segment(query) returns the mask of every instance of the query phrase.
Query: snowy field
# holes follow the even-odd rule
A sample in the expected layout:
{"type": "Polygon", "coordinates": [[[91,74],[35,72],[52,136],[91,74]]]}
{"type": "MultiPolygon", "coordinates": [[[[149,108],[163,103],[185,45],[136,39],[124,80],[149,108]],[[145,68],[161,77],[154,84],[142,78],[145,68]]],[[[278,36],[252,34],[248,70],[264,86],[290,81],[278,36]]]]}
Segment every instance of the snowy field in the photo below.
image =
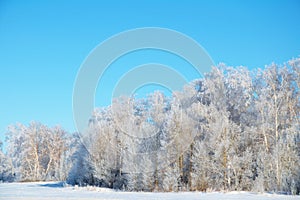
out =
{"type": "Polygon", "coordinates": [[[87,187],[81,188],[69,186],[64,186],[63,183],[57,182],[36,182],[32,183],[0,183],[0,199],[11,200],[17,200],[21,199],[25,200],[38,199],[44,200],[61,199],[61,200],[66,199],[102,199],[100,200],[110,199],[108,200],[114,199],[135,200],[140,199],[151,200],[166,199],[170,200],[173,199],[177,200],[186,199],[190,200],[195,199],[215,200],[220,199],[236,199],[249,200],[256,199],[260,200],[279,199],[300,199],[300,196],[291,196],[271,194],[266,193],[262,194],[258,194],[246,192],[235,192],[223,193],[215,192],[209,193],[193,192],[171,193],[159,193],[137,192],[116,192],[116,191],[104,188],[87,187]]]}

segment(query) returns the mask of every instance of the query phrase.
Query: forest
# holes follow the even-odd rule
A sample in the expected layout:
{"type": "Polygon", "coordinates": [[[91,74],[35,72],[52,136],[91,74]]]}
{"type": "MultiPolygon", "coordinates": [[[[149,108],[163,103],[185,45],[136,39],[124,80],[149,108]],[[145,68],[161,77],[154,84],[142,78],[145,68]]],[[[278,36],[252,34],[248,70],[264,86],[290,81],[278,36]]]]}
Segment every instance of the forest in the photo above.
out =
{"type": "Polygon", "coordinates": [[[207,191],[238,191],[273,192],[289,194],[300,194],[300,58],[295,58],[283,64],[271,64],[262,69],[249,70],[245,67],[232,67],[221,64],[212,68],[210,72],[184,86],[182,91],[175,91],[168,97],[158,90],[144,98],[139,98],[124,96],[114,99],[110,106],[95,109],[91,116],[84,133],[69,133],[60,126],[50,127],[34,121],[27,125],[19,123],[8,126],[6,135],[5,148],[0,151],[0,182],[25,181],[43,181],[58,180],[65,181],[69,184],[82,186],[91,185],[127,191],[207,191]]]}

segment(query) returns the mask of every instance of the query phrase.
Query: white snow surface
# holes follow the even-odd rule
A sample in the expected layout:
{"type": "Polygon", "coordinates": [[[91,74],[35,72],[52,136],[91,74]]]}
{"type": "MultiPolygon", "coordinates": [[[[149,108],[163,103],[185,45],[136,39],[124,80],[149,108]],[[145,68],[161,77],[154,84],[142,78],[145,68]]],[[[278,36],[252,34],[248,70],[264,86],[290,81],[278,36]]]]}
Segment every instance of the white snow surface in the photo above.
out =
{"type": "Polygon", "coordinates": [[[259,200],[282,199],[300,199],[300,196],[294,196],[284,195],[265,193],[261,194],[246,192],[230,192],[226,193],[216,192],[207,193],[197,192],[178,192],[164,193],[136,192],[128,192],[116,191],[109,189],[105,188],[93,187],[80,187],[68,186],[61,182],[31,182],[29,183],[0,183],[0,199],[11,200],[11,199],[16,200],[22,199],[23,200],[48,200],[79,199],[77,200],[86,199],[91,199],[110,200],[114,199],[133,200],[147,199],[148,200],[154,200],[164,199],[169,200],[173,199],[178,200],[186,199],[189,200],[198,199],[212,200],[223,199],[250,200],[255,199],[259,200]]]}

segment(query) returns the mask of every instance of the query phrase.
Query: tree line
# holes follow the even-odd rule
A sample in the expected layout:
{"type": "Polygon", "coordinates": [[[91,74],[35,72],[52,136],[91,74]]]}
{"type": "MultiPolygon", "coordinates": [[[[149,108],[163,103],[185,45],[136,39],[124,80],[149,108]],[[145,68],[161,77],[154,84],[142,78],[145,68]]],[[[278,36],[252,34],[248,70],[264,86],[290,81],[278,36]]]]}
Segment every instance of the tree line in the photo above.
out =
{"type": "Polygon", "coordinates": [[[116,98],[110,106],[95,109],[84,133],[69,134],[60,127],[50,128],[34,121],[27,126],[20,124],[9,126],[6,139],[6,153],[0,152],[0,181],[64,180],[73,185],[93,185],[131,191],[203,191],[226,190],[267,191],[284,192],[290,194],[299,194],[300,188],[300,57],[282,65],[272,64],[263,69],[250,71],[244,67],[229,67],[223,64],[214,67],[203,77],[185,85],[182,91],[176,91],[169,97],[157,91],[142,99],[131,97],[116,98]]]}

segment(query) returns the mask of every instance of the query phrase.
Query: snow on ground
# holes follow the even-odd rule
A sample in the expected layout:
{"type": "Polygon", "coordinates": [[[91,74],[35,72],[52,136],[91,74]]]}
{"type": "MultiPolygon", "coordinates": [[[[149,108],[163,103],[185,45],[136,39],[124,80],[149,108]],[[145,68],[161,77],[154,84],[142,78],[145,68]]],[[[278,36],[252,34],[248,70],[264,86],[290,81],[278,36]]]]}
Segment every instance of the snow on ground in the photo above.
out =
{"type": "Polygon", "coordinates": [[[30,183],[0,183],[0,199],[11,200],[39,200],[48,200],[53,199],[57,200],[70,199],[78,200],[87,199],[93,199],[110,200],[114,199],[135,200],[145,199],[149,200],[153,200],[164,199],[169,200],[173,199],[178,200],[186,199],[190,200],[195,199],[215,200],[220,199],[235,199],[250,200],[255,199],[259,200],[284,199],[300,199],[300,196],[292,196],[272,194],[265,193],[263,194],[258,194],[247,192],[237,192],[221,193],[217,192],[207,193],[196,192],[162,193],[136,192],[125,192],[115,191],[110,189],[93,187],[80,187],[66,186],[61,182],[34,182],[30,183]]]}

